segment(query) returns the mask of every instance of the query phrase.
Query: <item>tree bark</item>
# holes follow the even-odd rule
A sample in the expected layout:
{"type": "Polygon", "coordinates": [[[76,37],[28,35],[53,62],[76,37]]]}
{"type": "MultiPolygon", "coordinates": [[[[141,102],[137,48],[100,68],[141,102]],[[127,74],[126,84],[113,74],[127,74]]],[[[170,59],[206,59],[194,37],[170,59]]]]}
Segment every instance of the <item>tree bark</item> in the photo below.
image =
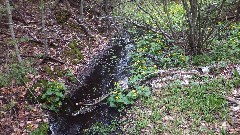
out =
{"type": "Polygon", "coordinates": [[[43,41],[44,45],[44,57],[47,58],[48,56],[48,51],[47,36],[45,22],[45,8],[44,1],[42,0],[41,1],[40,5],[41,9],[41,13],[42,27],[42,32],[44,37],[43,41]]]}
{"type": "Polygon", "coordinates": [[[80,14],[79,19],[82,20],[83,20],[83,8],[84,4],[83,6],[83,0],[80,0],[80,14]]]}
{"type": "Polygon", "coordinates": [[[197,25],[198,9],[198,5],[197,7],[198,1],[196,0],[190,0],[190,7],[189,7],[187,2],[186,0],[182,0],[183,5],[187,15],[188,25],[189,26],[188,33],[188,42],[190,50],[190,53],[193,55],[200,54],[201,52],[201,44],[198,44],[198,38],[197,40],[198,36],[197,38],[198,32],[197,25]]]}
{"type": "Polygon", "coordinates": [[[236,20],[239,20],[240,18],[240,0],[237,2],[238,7],[237,5],[236,17],[236,20]]]}
{"type": "Polygon", "coordinates": [[[12,39],[14,41],[14,45],[18,61],[21,63],[22,62],[22,58],[21,58],[19,49],[17,41],[15,37],[14,28],[13,30],[13,25],[12,14],[10,5],[9,0],[6,0],[6,4],[8,16],[9,22],[9,26],[12,39]]]}

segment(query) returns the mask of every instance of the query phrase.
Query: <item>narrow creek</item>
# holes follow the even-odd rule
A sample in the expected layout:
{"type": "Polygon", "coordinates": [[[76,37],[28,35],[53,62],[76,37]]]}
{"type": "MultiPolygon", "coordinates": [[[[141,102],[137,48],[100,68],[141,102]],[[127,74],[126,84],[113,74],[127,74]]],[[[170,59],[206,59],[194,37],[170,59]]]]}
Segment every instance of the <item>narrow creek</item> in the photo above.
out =
{"type": "Polygon", "coordinates": [[[121,38],[117,38],[111,43],[112,47],[106,51],[102,58],[96,60],[97,64],[94,66],[94,70],[91,72],[89,76],[84,76],[85,78],[84,85],[80,86],[69,99],[65,102],[61,112],[58,114],[51,114],[50,119],[50,129],[53,135],[69,135],[82,134],[83,129],[89,128],[93,124],[97,122],[102,122],[100,123],[108,124],[119,115],[116,109],[111,107],[105,102],[91,106],[84,106],[76,105],[76,103],[91,103],[95,99],[102,97],[110,92],[113,87],[115,82],[121,81],[126,84],[127,82],[127,78],[129,75],[129,67],[130,53],[133,49],[133,45],[130,41],[130,36],[126,35],[121,38]]]}

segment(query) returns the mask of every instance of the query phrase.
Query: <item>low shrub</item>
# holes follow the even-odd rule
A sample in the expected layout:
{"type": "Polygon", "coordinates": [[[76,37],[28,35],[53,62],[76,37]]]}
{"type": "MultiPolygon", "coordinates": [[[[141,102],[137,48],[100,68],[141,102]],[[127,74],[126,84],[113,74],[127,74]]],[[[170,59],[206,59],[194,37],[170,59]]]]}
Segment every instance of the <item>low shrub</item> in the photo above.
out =
{"type": "Polygon", "coordinates": [[[49,82],[44,86],[43,87],[44,91],[45,90],[41,96],[41,102],[43,103],[42,107],[49,110],[56,112],[58,112],[60,107],[61,107],[62,103],[65,98],[65,97],[64,93],[65,95],[66,88],[63,83],[57,82],[49,82]]]}

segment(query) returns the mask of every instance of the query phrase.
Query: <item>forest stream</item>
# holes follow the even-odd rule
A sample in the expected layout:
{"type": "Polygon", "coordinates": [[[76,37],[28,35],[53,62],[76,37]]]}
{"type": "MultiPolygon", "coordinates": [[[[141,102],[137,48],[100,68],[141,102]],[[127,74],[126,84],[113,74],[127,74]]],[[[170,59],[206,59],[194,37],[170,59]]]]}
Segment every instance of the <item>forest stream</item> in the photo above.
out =
{"type": "Polygon", "coordinates": [[[118,38],[114,40],[112,44],[113,44],[111,48],[107,50],[103,57],[97,60],[97,64],[94,66],[94,70],[91,72],[89,76],[85,76],[85,80],[84,85],[80,86],[69,99],[65,102],[61,112],[57,114],[52,114],[50,118],[50,126],[51,134],[60,134],[64,135],[71,134],[81,134],[82,130],[88,128],[93,124],[97,122],[101,122],[107,124],[111,122],[118,114],[116,109],[110,107],[106,102],[102,102],[95,105],[87,106],[76,105],[82,103],[90,103],[95,101],[111,92],[111,90],[114,86],[114,82],[122,82],[122,86],[127,84],[127,80],[129,68],[128,65],[130,57],[130,53],[133,48],[133,44],[131,43],[129,37],[126,38],[118,38]]]}

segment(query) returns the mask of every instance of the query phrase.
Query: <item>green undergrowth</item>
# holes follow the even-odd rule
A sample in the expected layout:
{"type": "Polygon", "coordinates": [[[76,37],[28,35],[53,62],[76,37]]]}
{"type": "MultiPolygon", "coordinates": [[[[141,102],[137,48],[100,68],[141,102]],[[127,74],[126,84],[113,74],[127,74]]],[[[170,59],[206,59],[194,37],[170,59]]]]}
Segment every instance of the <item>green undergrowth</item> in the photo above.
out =
{"type": "MultiPolygon", "coordinates": [[[[136,1],[132,2],[129,2],[122,5],[123,11],[119,13],[116,12],[116,14],[120,14],[121,15],[125,18],[132,20],[136,20],[139,24],[148,25],[154,28],[158,28],[159,26],[165,31],[169,33],[170,33],[169,24],[173,25],[173,28],[175,32],[180,32],[183,28],[183,24],[186,24],[186,21],[184,17],[185,13],[185,11],[182,5],[174,2],[169,2],[168,4],[168,8],[169,14],[167,14],[164,10],[163,6],[163,2],[157,1],[142,1],[134,2],[136,1]],[[139,5],[141,6],[143,10],[139,10],[138,4],[139,5]],[[149,12],[152,16],[148,15],[149,12]]],[[[130,29],[134,31],[137,29],[130,29]]]]}
{"type": "Polygon", "coordinates": [[[45,66],[44,64],[44,69],[45,73],[53,79],[57,80],[59,77],[64,78],[68,81],[75,84],[76,82],[77,84],[77,81],[74,75],[71,70],[67,69],[63,70],[61,66],[54,66],[51,68],[47,63],[45,66]]]}
{"type": "Polygon", "coordinates": [[[102,135],[117,134],[118,132],[118,125],[119,125],[117,121],[116,120],[112,120],[109,124],[105,124],[98,122],[94,124],[88,129],[84,129],[82,134],[85,135],[97,135],[95,134],[102,135]]]}
{"type": "MultiPolygon", "coordinates": [[[[133,105],[131,109],[124,111],[128,114],[123,119],[127,119],[120,126],[122,131],[127,134],[182,134],[213,134],[217,133],[222,134],[226,134],[226,130],[221,127],[222,123],[230,121],[228,102],[226,100],[224,96],[229,94],[233,89],[239,86],[240,79],[236,71],[234,77],[230,79],[223,78],[217,78],[213,79],[206,76],[203,78],[198,76],[187,86],[182,85],[180,80],[169,83],[166,87],[153,91],[145,82],[149,79],[156,77],[159,69],[178,68],[188,68],[191,66],[200,66],[218,63],[239,63],[240,53],[239,39],[240,39],[239,23],[236,23],[229,26],[223,33],[219,33],[219,37],[213,39],[212,44],[207,47],[203,55],[190,56],[186,56],[180,46],[171,45],[171,41],[167,41],[161,35],[148,31],[144,31],[133,28],[130,29],[131,32],[137,35],[135,44],[135,48],[131,54],[131,58],[130,62],[131,68],[131,75],[128,79],[128,89],[122,89],[120,83],[121,82],[116,82],[114,91],[108,100],[111,106],[122,108],[129,104],[133,105]]],[[[219,69],[212,69],[217,73],[219,69]]]]}
{"type": "Polygon", "coordinates": [[[240,24],[239,22],[231,25],[228,28],[225,32],[226,33],[221,33],[219,34],[225,36],[221,39],[215,39],[212,45],[208,47],[210,51],[202,55],[193,56],[192,60],[192,64],[197,66],[201,65],[205,65],[214,64],[219,62],[234,63],[239,63],[240,53],[240,24]]]}
{"type": "Polygon", "coordinates": [[[2,87],[6,87],[10,85],[10,84],[17,85],[23,85],[25,83],[30,81],[28,77],[27,78],[27,74],[33,74],[37,72],[33,68],[28,61],[25,61],[21,63],[15,63],[7,65],[5,65],[5,69],[2,73],[2,71],[0,71],[0,88],[2,87]]]}
{"type": "Polygon", "coordinates": [[[65,98],[66,98],[66,89],[67,91],[65,84],[64,84],[61,82],[53,81],[49,81],[44,79],[40,79],[42,80],[38,80],[35,84],[33,84],[31,88],[29,88],[27,92],[26,97],[30,103],[41,103],[43,109],[48,109],[46,110],[52,111],[56,113],[60,111],[59,110],[61,107],[65,98]],[[41,91],[41,94],[39,94],[39,91],[41,91]],[[36,90],[37,89],[39,90],[36,90]]]}
{"type": "Polygon", "coordinates": [[[214,134],[218,132],[225,135],[226,131],[220,127],[224,121],[229,121],[229,111],[227,102],[224,96],[230,92],[239,85],[240,77],[239,79],[239,74],[229,80],[223,78],[215,79],[211,80],[207,78],[200,85],[197,80],[192,80],[189,86],[180,85],[180,81],[176,81],[163,88],[154,91],[151,97],[143,98],[136,103],[131,109],[127,111],[127,114],[133,114],[126,117],[127,121],[123,122],[121,128],[125,134],[141,134],[139,133],[161,134],[214,134]]]}
{"type": "Polygon", "coordinates": [[[55,18],[57,22],[57,23],[62,25],[68,21],[71,16],[71,13],[69,11],[65,10],[60,10],[56,12],[55,13],[55,18]]]}

